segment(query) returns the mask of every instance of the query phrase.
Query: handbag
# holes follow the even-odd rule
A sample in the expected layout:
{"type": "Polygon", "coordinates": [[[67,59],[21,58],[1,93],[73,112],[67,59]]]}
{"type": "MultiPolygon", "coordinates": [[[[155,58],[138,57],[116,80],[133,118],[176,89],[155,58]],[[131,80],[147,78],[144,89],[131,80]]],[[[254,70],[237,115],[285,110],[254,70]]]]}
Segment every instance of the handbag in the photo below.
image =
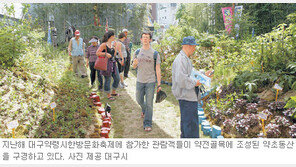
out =
{"type": "Polygon", "coordinates": [[[167,96],[165,92],[161,90],[158,92],[157,91],[156,99],[155,103],[159,103],[163,101],[167,96]]]}
{"type": "Polygon", "coordinates": [[[97,70],[105,71],[107,70],[108,58],[106,55],[107,50],[106,48],[105,57],[98,56],[98,58],[96,60],[94,68],[97,70]]]}

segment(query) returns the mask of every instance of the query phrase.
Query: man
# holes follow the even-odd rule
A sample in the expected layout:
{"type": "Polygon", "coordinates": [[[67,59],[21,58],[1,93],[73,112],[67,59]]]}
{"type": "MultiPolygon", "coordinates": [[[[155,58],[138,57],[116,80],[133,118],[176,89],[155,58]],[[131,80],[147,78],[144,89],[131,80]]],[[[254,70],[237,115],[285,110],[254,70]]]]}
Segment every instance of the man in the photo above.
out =
{"type": "Polygon", "coordinates": [[[157,92],[161,90],[160,84],[161,80],[160,59],[159,53],[150,47],[150,43],[152,39],[152,35],[150,33],[144,32],[141,36],[142,48],[135,52],[133,63],[133,68],[137,68],[137,76],[136,95],[136,99],[142,110],[142,117],[144,117],[143,125],[145,131],[151,131],[152,129],[153,102],[155,86],[156,81],[157,83],[157,92]],[[157,76],[157,81],[155,80],[157,76]]]}
{"type": "MultiPolygon", "coordinates": [[[[181,115],[181,138],[199,138],[199,127],[197,111],[197,102],[198,88],[201,84],[198,79],[196,82],[193,78],[189,78],[193,67],[190,58],[193,54],[195,50],[197,44],[194,37],[191,36],[183,38],[182,49],[175,59],[173,63],[172,70],[172,92],[176,98],[179,102],[180,109],[181,115]]],[[[211,71],[206,72],[207,77],[211,71]]]]}
{"type": "Polygon", "coordinates": [[[80,38],[80,34],[79,30],[76,30],[75,33],[75,37],[71,38],[70,42],[69,43],[68,50],[69,56],[72,56],[73,64],[73,70],[76,75],[77,76],[81,75],[81,78],[83,78],[87,77],[86,73],[85,60],[84,61],[85,53],[85,45],[82,38],[80,38]]]}
{"type": "Polygon", "coordinates": [[[130,52],[131,53],[129,45],[130,45],[130,39],[128,37],[128,31],[127,29],[123,29],[122,33],[123,32],[125,34],[126,38],[123,42],[124,46],[125,44],[127,55],[126,62],[123,64],[125,64],[124,69],[124,77],[128,78],[128,74],[130,66],[130,58],[131,60],[130,56],[130,52]]]}

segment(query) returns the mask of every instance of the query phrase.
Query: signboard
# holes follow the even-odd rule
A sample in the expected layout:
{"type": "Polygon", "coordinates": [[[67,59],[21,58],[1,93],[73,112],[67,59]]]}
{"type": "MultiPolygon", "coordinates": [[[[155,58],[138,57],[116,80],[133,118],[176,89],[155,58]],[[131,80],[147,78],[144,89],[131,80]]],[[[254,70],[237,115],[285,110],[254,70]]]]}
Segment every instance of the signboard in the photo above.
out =
{"type": "Polygon", "coordinates": [[[18,125],[19,125],[17,120],[10,122],[7,124],[8,129],[14,129],[18,127],[18,125]]]}
{"type": "Polygon", "coordinates": [[[267,114],[261,113],[259,113],[259,118],[265,120],[267,119],[267,114]]]}
{"type": "Polygon", "coordinates": [[[282,90],[284,89],[277,84],[275,84],[273,88],[279,90],[283,91],[282,90]]]}
{"type": "Polygon", "coordinates": [[[50,104],[50,108],[52,109],[56,108],[56,103],[54,102],[50,104]]]}

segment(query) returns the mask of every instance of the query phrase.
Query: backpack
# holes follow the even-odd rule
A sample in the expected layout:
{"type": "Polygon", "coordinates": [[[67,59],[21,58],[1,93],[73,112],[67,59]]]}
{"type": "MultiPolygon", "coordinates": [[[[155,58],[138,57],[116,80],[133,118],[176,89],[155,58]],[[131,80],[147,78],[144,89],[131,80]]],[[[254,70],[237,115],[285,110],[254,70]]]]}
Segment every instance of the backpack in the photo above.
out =
{"type": "MultiPolygon", "coordinates": [[[[155,77],[156,75],[156,63],[158,52],[156,51],[155,50],[153,55],[154,61],[154,65],[155,77]]],[[[137,57],[139,53],[141,49],[141,48],[140,48],[136,50],[135,54],[137,57]]],[[[136,71],[137,73],[137,68],[135,69],[136,71]]],[[[156,78],[157,80],[157,77],[156,78]]]]}

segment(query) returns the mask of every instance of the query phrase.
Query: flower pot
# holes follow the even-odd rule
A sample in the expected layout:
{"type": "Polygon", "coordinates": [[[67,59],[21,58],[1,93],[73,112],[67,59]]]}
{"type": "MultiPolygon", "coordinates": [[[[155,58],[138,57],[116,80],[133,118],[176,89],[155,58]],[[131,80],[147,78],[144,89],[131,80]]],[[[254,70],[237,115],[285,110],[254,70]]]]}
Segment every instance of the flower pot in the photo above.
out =
{"type": "Polygon", "coordinates": [[[100,102],[100,97],[98,95],[94,95],[90,97],[92,99],[97,102],[100,102]]]}
{"type": "Polygon", "coordinates": [[[91,92],[90,96],[97,95],[96,92],[91,92]]]}
{"type": "Polygon", "coordinates": [[[102,127],[101,130],[102,131],[108,131],[109,134],[111,129],[106,127],[102,127]]]}
{"type": "Polygon", "coordinates": [[[111,118],[111,114],[109,113],[107,113],[107,117],[105,112],[104,112],[105,113],[101,113],[102,120],[103,119],[106,117],[111,118]]]}
{"type": "Polygon", "coordinates": [[[103,121],[103,126],[101,127],[105,127],[110,128],[111,124],[111,122],[109,121],[103,121]]]}
{"type": "Polygon", "coordinates": [[[105,112],[105,109],[101,107],[98,109],[97,109],[99,114],[101,114],[105,112]]]}
{"type": "Polygon", "coordinates": [[[111,123],[111,118],[109,117],[105,117],[101,119],[104,121],[110,121],[111,123]]]}
{"type": "Polygon", "coordinates": [[[103,131],[101,131],[100,136],[105,138],[109,138],[109,135],[107,134],[109,134],[107,130],[103,131]]]}
{"type": "Polygon", "coordinates": [[[102,103],[100,102],[94,102],[94,105],[97,106],[101,107],[102,103]]]}

